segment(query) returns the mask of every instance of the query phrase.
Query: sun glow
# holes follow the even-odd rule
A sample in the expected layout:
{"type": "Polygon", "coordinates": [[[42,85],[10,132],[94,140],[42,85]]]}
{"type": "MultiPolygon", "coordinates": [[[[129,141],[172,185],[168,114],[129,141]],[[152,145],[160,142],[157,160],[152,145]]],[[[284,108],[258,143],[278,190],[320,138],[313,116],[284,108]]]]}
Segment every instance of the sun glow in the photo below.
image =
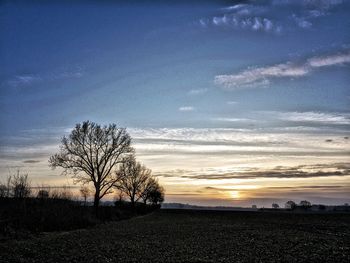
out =
{"type": "Polygon", "coordinates": [[[230,191],[229,193],[231,198],[236,199],[238,199],[240,195],[239,196],[239,191],[230,191]]]}

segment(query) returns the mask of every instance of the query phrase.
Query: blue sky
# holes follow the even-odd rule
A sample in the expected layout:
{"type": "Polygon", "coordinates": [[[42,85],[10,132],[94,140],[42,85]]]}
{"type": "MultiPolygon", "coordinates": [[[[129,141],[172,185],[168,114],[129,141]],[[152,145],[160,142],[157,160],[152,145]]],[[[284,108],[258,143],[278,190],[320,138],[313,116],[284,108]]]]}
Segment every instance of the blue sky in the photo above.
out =
{"type": "Polygon", "coordinates": [[[349,190],[349,168],[340,165],[348,162],[349,158],[350,94],[350,2],[339,0],[311,0],[305,1],[267,0],[261,1],[134,1],[101,1],[76,2],[64,1],[1,1],[0,81],[1,96],[0,165],[1,176],[7,176],[9,168],[20,167],[37,181],[63,183],[58,171],[51,171],[47,165],[47,158],[58,149],[59,138],[77,123],[87,119],[100,123],[115,123],[128,129],[133,137],[139,158],[149,166],[164,184],[168,194],[167,200],[205,204],[229,204],[248,205],[254,202],[264,205],[277,198],[281,202],[299,196],[287,191],[270,196],[260,189],[260,195],[252,193],[252,185],[259,189],[265,187],[265,183],[280,187],[291,179],[287,175],[274,178],[271,182],[259,181],[261,174],[255,176],[256,182],[248,178],[243,183],[241,198],[230,198],[222,193],[239,191],[233,187],[243,182],[230,181],[232,190],[222,187],[228,184],[225,180],[207,179],[207,174],[227,175],[255,167],[265,173],[278,165],[310,172],[318,165],[317,171],[340,171],[342,176],[331,175],[322,177],[322,185],[315,185],[317,176],[293,179],[293,186],[332,186],[321,193],[314,190],[303,194],[314,201],[344,202],[350,200],[345,193],[349,190]],[[337,187],[348,187],[334,192],[334,181],[338,182],[337,187]]]}

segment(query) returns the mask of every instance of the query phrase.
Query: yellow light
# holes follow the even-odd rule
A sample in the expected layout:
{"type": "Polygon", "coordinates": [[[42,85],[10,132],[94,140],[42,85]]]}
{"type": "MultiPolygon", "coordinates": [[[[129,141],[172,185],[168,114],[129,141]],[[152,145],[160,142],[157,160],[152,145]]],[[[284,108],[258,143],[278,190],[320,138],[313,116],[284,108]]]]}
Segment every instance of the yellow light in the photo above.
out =
{"type": "Polygon", "coordinates": [[[231,197],[231,198],[236,199],[240,198],[239,197],[239,192],[237,191],[231,191],[229,192],[231,197]]]}

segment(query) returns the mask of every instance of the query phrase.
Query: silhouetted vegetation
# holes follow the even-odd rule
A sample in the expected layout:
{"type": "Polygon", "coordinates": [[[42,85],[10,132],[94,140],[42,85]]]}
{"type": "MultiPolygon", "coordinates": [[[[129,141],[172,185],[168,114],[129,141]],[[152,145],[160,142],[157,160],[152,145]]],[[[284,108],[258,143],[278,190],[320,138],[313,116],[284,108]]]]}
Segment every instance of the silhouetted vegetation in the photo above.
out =
{"type": "Polygon", "coordinates": [[[131,139],[124,128],[117,128],[114,123],[104,127],[92,122],[86,121],[81,124],[77,124],[75,128],[68,137],[63,137],[60,152],[50,157],[49,162],[51,167],[64,167],[64,174],[71,173],[75,183],[82,183],[79,192],[84,202],[79,201],[73,194],[68,187],[31,187],[29,179],[27,174],[21,174],[19,170],[7,178],[6,182],[0,183],[0,238],[19,237],[27,232],[36,233],[44,231],[57,231],[88,227],[100,222],[129,218],[136,215],[148,213],[160,207],[160,203],[164,201],[164,190],[148,168],[136,161],[131,144],[131,139]],[[98,209],[101,199],[115,190],[119,191],[119,198],[114,206],[104,206],[98,209]],[[88,197],[93,194],[93,207],[88,204],[88,197]],[[129,198],[130,202],[124,200],[125,195],[129,198]],[[94,192],[91,192],[90,184],[93,185],[94,192]]]}
{"type": "Polygon", "coordinates": [[[125,128],[118,128],[114,123],[103,127],[93,122],[86,121],[81,124],[77,124],[69,136],[62,137],[60,152],[50,157],[49,162],[52,168],[60,167],[64,169],[64,174],[71,173],[75,183],[81,183],[82,185],[80,192],[84,200],[85,206],[87,198],[90,194],[90,189],[87,185],[92,184],[94,188],[94,204],[96,215],[98,215],[98,207],[101,199],[106,195],[111,193],[116,189],[120,192],[120,196],[127,196],[134,208],[136,202],[142,199],[144,204],[150,203],[153,205],[157,205],[164,201],[164,190],[159,184],[157,180],[152,174],[151,170],[147,168],[136,160],[133,154],[134,150],[131,146],[131,139],[125,128]]]}
{"type": "Polygon", "coordinates": [[[63,199],[45,196],[45,198],[40,197],[16,198],[4,197],[0,198],[0,239],[17,238],[26,237],[39,232],[59,231],[76,229],[80,228],[84,228],[95,225],[101,222],[125,219],[138,215],[142,215],[159,208],[159,206],[146,205],[142,203],[138,203],[135,207],[128,202],[124,202],[115,206],[100,206],[98,217],[95,216],[94,206],[85,206],[83,202],[67,199],[63,199]]]}
{"type": "Polygon", "coordinates": [[[130,155],[130,156],[124,158],[123,162],[117,172],[117,177],[118,179],[114,187],[119,190],[122,196],[127,196],[133,206],[140,200],[142,200],[144,204],[149,203],[153,205],[157,205],[164,201],[164,190],[159,184],[156,178],[153,177],[151,170],[147,168],[136,160],[134,156],[130,155]]]}
{"type": "Polygon", "coordinates": [[[62,139],[60,152],[50,157],[49,161],[52,168],[61,167],[64,169],[64,173],[71,173],[76,183],[88,184],[92,183],[95,189],[94,198],[94,205],[96,212],[101,199],[107,194],[112,193],[114,185],[117,181],[116,174],[113,172],[122,161],[124,156],[133,152],[131,145],[131,139],[125,128],[118,128],[114,123],[103,127],[93,122],[86,121],[81,124],[77,124],[68,137],[64,136],[62,139]]]}

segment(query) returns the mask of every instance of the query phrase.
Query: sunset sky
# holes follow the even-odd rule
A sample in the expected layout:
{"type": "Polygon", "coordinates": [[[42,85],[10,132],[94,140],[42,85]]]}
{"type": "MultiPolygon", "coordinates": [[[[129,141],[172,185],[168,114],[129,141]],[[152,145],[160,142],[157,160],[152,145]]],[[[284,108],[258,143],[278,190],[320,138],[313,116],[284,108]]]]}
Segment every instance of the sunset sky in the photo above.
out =
{"type": "Polygon", "coordinates": [[[30,176],[32,185],[73,185],[69,178],[61,175],[61,169],[51,170],[48,165],[48,157],[58,151],[61,137],[69,132],[76,123],[89,120],[102,124],[115,123],[121,127],[126,127],[132,138],[138,159],[150,168],[165,188],[166,201],[205,205],[244,206],[256,205],[270,207],[273,201],[282,205],[289,200],[299,201],[306,199],[313,203],[342,204],[350,200],[350,1],[330,0],[201,1],[173,1],[47,1],[0,1],[0,182],[18,168],[30,176]]]}

